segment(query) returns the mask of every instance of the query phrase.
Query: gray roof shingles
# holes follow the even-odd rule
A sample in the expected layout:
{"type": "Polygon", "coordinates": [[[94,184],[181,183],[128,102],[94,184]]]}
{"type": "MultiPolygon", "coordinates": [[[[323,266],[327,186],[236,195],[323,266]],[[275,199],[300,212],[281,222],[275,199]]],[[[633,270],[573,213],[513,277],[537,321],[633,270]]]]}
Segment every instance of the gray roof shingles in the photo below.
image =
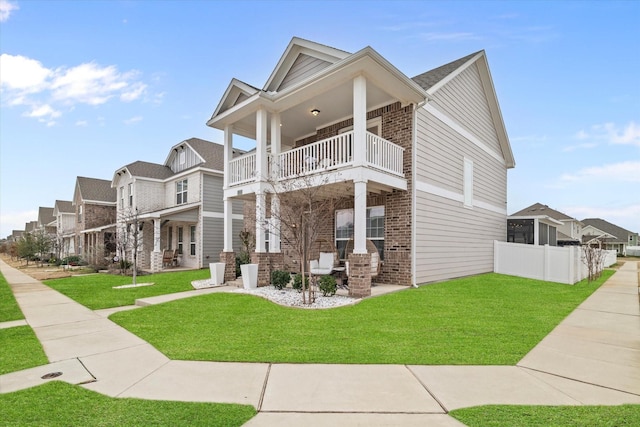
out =
{"type": "Polygon", "coordinates": [[[628,238],[629,234],[637,234],[625,229],[600,218],[588,218],[581,221],[586,225],[594,227],[604,232],[616,237],[616,239],[607,239],[607,242],[615,243],[617,242],[624,243],[628,243],[628,238]]]}
{"type": "Polygon", "coordinates": [[[125,167],[133,176],[144,177],[154,179],[158,179],[162,180],[170,177],[174,174],[172,170],[167,166],[162,165],[143,161],[137,161],[125,166],[125,167]]]}
{"type": "Polygon", "coordinates": [[[84,200],[97,201],[115,203],[116,201],[116,190],[110,186],[112,181],[93,178],[83,177],[78,176],[77,179],[77,183],[81,198],[84,200]]]}
{"type": "Polygon", "coordinates": [[[411,79],[420,85],[423,89],[428,90],[472,58],[473,57],[483,51],[479,51],[446,64],[416,76],[411,79]]]}
{"type": "Polygon", "coordinates": [[[545,215],[557,220],[577,220],[565,214],[540,203],[536,203],[515,213],[509,216],[534,216],[545,215]]]}

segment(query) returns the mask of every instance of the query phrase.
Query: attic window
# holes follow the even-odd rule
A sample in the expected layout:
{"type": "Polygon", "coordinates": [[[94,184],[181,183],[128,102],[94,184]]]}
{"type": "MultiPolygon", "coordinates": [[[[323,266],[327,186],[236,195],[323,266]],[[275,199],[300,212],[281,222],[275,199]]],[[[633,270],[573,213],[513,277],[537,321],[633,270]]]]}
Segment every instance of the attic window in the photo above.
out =
{"type": "Polygon", "coordinates": [[[186,161],[186,153],[183,148],[179,153],[179,164],[184,165],[186,161]]]}

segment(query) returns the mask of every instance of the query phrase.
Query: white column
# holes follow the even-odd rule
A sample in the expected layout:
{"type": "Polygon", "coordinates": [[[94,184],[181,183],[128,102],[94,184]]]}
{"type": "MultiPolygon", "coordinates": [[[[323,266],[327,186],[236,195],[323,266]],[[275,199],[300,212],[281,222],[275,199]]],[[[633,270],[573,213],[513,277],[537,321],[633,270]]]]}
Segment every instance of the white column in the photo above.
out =
{"type": "Polygon", "coordinates": [[[269,248],[269,252],[274,253],[281,253],[281,235],[280,226],[281,228],[280,219],[280,202],[279,198],[277,194],[271,194],[271,224],[270,231],[269,248]]]}
{"type": "Polygon", "coordinates": [[[366,112],[366,100],[367,96],[366,91],[366,78],[361,75],[354,78],[353,85],[353,135],[354,153],[353,158],[355,167],[364,165],[366,158],[366,112]]]}
{"type": "Polygon", "coordinates": [[[160,218],[155,218],[154,220],[153,218],[154,230],[154,251],[156,252],[160,252],[161,248],[161,222],[160,218]]]}
{"type": "Polygon", "coordinates": [[[233,226],[232,215],[233,211],[232,206],[232,199],[225,197],[223,203],[223,222],[224,226],[223,237],[224,240],[223,245],[223,252],[233,252],[233,226]]]}
{"type": "Polygon", "coordinates": [[[262,253],[266,252],[265,236],[264,223],[266,216],[266,196],[263,190],[259,190],[256,194],[256,225],[255,229],[256,237],[256,247],[255,252],[262,253]]]}
{"type": "MultiPolygon", "coordinates": [[[[232,200],[226,196],[223,197],[223,252],[233,252],[233,241],[232,200]]],[[[229,164],[233,157],[233,128],[230,126],[225,126],[224,131],[224,149],[223,153],[224,159],[224,175],[223,188],[225,191],[228,187],[229,181],[229,164]]]]}
{"type": "Polygon", "coordinates": [[[224,139],[223,144],[224,148],[223,152],[224,174],[223,188],[226,189],[229,183],[229,165],[233,157],[233,130],[231,126],[225,126],[224,131],[224,139]]]}
{"type": "Polygon", "coordinates": [[[367,181],[356,181],[354,184],[354,247],[353,254],[363,254],[367,253],[366,242],[366,225],[367,193],[367,181]]]}
{"type": "Polygon", "coordinates": [[[263,181],[268,178],[267,155],[267,111],[261,108],[256,113],[256,175],[259,181],[263,181]]]}
{"type": "Polygon", "coordinates": [[[272,161],[271,168],[272,174],[271,179],[276,180],[278,176],[278,171],[280,170],[279,159],[279,155],[281,151],[281,119],[279,113],[273,113],[271,116],[271,149],[272,161]]]}
{"type": "Polygon", "coordinates": [[[539,219],[535,218],[534,221],[534,244],[535,246],[539,245],[539,219]]]}

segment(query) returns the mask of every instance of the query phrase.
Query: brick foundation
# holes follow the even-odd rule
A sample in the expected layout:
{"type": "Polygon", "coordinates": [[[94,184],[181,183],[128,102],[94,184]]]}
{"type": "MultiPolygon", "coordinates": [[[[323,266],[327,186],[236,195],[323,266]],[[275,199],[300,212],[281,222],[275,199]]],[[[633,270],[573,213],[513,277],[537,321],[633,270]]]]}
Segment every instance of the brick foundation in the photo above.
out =
{"type": "Polygon", "coordinates": [[[371,295],[371,254],[349,254],[349,275],[348,279],[349,291],[350,296],[358,298],[367,297],[371,295]]]}
{"type": "Polygon", "coordinates": [[[225,267],[224,280],[225,283],[233,281],[236,279],[236,264],[235,260],[236,256],[234,252],[224,252],[224,251],[220,253],[220,262],[225,263],[225,267]]]}
{"type": "Polygon", "coordinates": [[[261,253],[253,252],[251,255],[251,262],[254,264],[258,264],[258,286],[267,286],[271,284],[271,272],[275,270],[279,270],[283,269],[284,263],[284,257],[283,253],[261,253]]]}

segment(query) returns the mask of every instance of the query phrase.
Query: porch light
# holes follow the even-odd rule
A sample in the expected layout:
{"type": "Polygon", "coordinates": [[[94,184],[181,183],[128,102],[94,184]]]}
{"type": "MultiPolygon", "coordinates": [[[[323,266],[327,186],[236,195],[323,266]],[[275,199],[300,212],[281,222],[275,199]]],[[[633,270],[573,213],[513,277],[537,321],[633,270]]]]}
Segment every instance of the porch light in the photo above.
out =
{"type": "Polygon", "coordinates": [[[312,109],[311,112],[312,115],[317,116],[319,115],[320,111],[321,110],[316,109],[312,109]]]}

